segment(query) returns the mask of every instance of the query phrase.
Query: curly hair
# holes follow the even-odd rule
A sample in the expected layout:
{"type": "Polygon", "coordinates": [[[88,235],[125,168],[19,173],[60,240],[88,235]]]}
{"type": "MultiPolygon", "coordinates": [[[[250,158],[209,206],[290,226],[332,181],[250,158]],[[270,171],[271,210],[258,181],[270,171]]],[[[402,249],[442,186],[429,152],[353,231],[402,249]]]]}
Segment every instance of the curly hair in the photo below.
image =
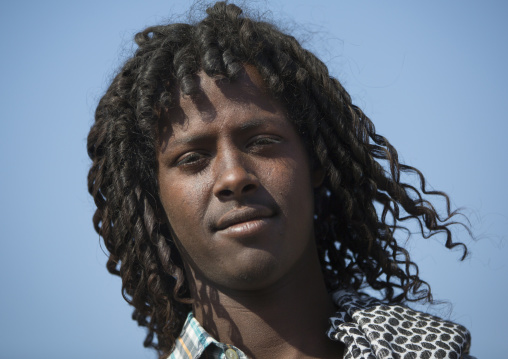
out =
{"type": "Polygon", "coordinates": [[[273,96],[285,106],[289,118],[303,139],[312,160],[324,169],[326,177],[316,196],[315,213],[315,233],[324,278],[330,291],[340,287],[359,289],[367,287],[377,290],[385,302],[432,300],[430,287],[419,275],[418,268],[405,249],[396,242],[395,231],[405,229],[401,222],[415,219],[424,238],[444,232],[446,248],[462,246],[464,258],[468,249],[461,243],[453,242],[449,227],[455,223],[452,219],[457,213],[450,210],[449,198],[445,193],[427,190],[424,177],[418,169],[399,162],[397,151],[384,137],[377,134],[371,120],[356,106],[338,80],[330,76],[326,65],[313,54],[302,47],[294,37],[283,33],[272,24],[246,17],[237,5],[220,2],[207,9],[207,17],[194,24],[180,23],[150,27],[134,36],[138,47],[133,57],[127,60],[99,102],[88,138],[87,149],[92,162],[88,177],[88,189],[97,207],[93,219],[95,229],[103,239],[109,255],[106,269],[122,278],[122,295],[134,308],[133,319],[149,330],[143,345],[156,349],[161,357],[170,352],[181,329],[191,302],[181,258],[174,244],[160,200],[157,176],[158,127],[162,112],[171,110],[178,92],[189,95],[200,90],[195,75],[201,70],[211,77],[235,79],[246,64],[255,66],[273,96]],[[428,195],[446,200],[446,214],[440,217],[428,195]],[[419,180],[419,189],[400,180],[403,173],[416,175],[419,180]]]}

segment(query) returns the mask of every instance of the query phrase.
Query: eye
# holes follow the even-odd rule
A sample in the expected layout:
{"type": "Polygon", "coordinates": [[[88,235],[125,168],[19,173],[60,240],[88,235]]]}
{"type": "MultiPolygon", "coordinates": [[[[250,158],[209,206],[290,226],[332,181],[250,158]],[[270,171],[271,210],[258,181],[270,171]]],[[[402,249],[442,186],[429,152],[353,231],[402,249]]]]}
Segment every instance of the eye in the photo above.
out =
{"type": "Polygon", "coordinates": [[[190,152],[186,153],[181,156],[175,161],[174,166],[179,167],[195,167],[203,165],[207,158],[208,157],[204,154],[199,152],[190,152]]]}
{"type": "Polygon", "coordinates": [[[258,148],[260,149],[266,146],[269,146],[283,142],[281,141],[283,140],[279,137],[274,135],[260,135],[262,136],[257,136],[255,137],[249,142],[248,147],[254,149],[258,148]]]}

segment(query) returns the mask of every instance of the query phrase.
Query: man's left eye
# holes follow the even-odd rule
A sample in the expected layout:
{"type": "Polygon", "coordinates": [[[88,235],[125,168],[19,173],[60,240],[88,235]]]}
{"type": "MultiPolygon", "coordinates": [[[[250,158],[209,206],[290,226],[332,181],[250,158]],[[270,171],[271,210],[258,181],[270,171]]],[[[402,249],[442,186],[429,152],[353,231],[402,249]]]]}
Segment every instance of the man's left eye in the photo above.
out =
{"type": "Polygon", "coordinates": [[[267,145],[276,144],[281,142],[281,138],[280,138],[276,136],[262,136],[254,138],[249,144],[249,147],[256,146],[262,146],[267,145]]]}

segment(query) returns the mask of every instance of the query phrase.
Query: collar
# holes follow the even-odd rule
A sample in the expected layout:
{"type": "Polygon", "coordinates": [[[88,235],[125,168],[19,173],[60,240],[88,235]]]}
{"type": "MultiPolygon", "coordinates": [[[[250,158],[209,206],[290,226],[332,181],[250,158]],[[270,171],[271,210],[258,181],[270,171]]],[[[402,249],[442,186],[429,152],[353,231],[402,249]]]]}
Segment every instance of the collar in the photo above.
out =
{"type": "Polygon", "coordinates": [[[331,326],[327,333],[330,339],[342,341],[346,346],[345,358],[363,358],[367,359],[384,358],[388,359],[403,358],[450,358],[475,359],[468,355],[470,346],[470,333],[466,328],[460,325],[428,314],[413,310],[400,304],[386,304],[374,298],[351,291],[339,290],[333,294],[333,299],[340,309],[330,320],[331,326]]]}
{"type": "Polygon", "coordinates": [[[246,355],[239,349],[231,345],[221,343],[216,340],[209,334],[205,330],[194,317],[192,311],[188,315],[180,335],[177,339],[173,350],[168,359],[197,359],[201,357],[206,358],[235,359],[248,359],[246,355]]]}
{"type": "MultiPolygon", "coordinates": [[[[431,315],[413,310],[402,305],[387,305],[374,298],[351,291],[341,290],[333,293],[333,298],[339,309],[337,313],[329,319],[331,326],[326,333],[330,339],[343,342],[346,347],[344,354],[345,358],[373,359],[380,358],[390,359],[401,358],[474,358],[467,355],[470,347],[470,334],[466,328],[453,322],[446,321],[431,315]]],[[[167,359],[196,359],[200,358],[239,359],[249,359],[240,349],[231,345],[220,343],[209,334],[205,330],[190,312],[183,327],[181,334],[177,339],[173,351],[167,359]]]]}

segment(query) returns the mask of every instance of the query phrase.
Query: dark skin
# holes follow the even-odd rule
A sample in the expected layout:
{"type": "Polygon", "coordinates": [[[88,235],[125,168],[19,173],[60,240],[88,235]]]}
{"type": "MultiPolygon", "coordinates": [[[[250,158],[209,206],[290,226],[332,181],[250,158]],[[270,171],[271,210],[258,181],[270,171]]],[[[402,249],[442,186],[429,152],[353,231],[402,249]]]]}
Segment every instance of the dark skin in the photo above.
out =
{"type": "Polygon", "coordinates": [[[237,346],[251,358],[342,358],[343,345],[327,338],[328,319],[336,310],[325,286],[314,240],[313,219],[313,192],[323,181],[323,172],[311,164],[300,137],[286,117],[284,107],[270,96],[255,68],[247,66],[239,78],[231,82],[211,78],[199,72],[201,93],[196,96],[180,97],[178,106],[168,113],[169,122],[162,126],[158,176],[161,199],[177,245],[183,259],[191,292],[194,316],[212,336],[219,341],[237,346]]]}

